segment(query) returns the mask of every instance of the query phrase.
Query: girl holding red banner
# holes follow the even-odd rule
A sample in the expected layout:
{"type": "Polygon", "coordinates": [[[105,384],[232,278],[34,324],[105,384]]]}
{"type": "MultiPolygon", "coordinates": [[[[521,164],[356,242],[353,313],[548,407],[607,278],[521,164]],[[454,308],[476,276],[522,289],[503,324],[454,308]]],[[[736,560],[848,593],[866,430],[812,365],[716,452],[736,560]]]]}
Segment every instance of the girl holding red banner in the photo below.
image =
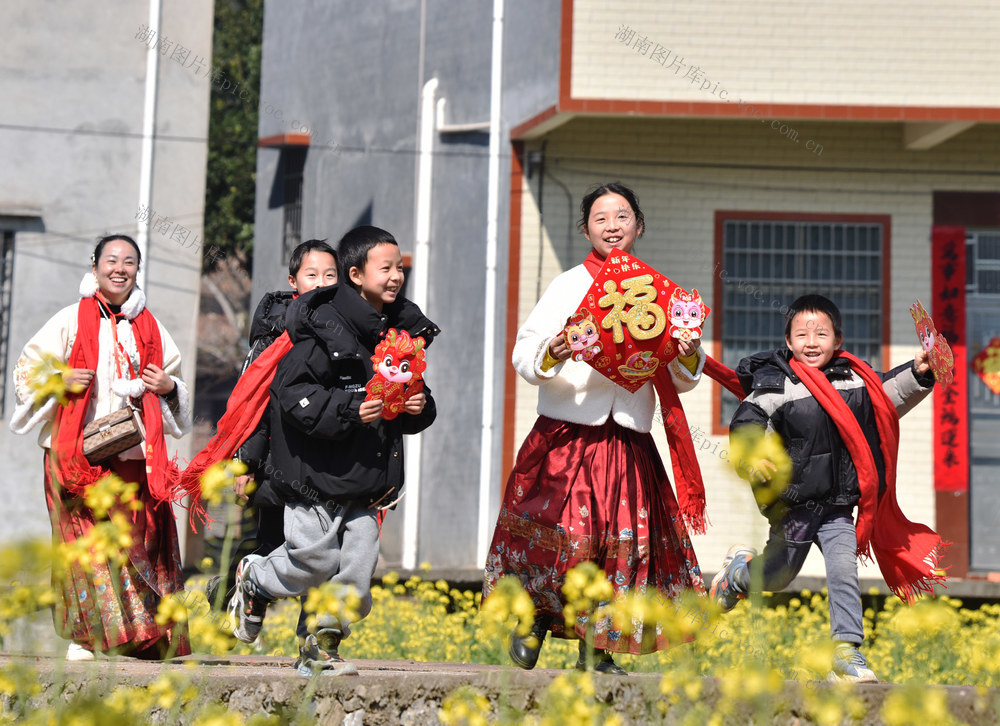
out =
{"type": "MultiPolygon", "coordinates": [[[[687,589],[705,589],[685,522],[703,527],[704,496],[681,490],[683,508],[678,506],[651,434],[655,404],[654,387],[647,384],[632,393],[608,379],[569,347],[564,330],[609,255],[629,252],[645,226],[635,193],[618,182],[599,186],[582,199],[579,227],[593,248],[583,263],[556,277],[518,332],[512,362],[523,379],[538,387],[538,419],[523,444],[507,485],[485,569],[484,597],[488,596],[505,574],[517,577],[534,601],[536,616],[530,637],[511,636],[510,655],[515,664],[527,670],[535,667],[545,635],[580,640],[579,670],[591,659],[599,672],[625,675],[608,652],[649,653],[671,645],[658,627],[641,626],[627,637],[605,618],[594,622],[585,612],[573,623],[563,622],[561,591],[567,571],[584,560],[600,565],[618,597],[646,591],[674,599],[687,589]],[[587,653],[587,630],[593,633],[593,653],[587,653]]],[[[697,384],[704,361],[696,339],[677,343],[680,356],[661,368],[654,385],[671,401],[697,384]]]]}
{"type": "Polygon", "coordinates": [[[167,455],[164,433],[179,438],[191,430],[188,389],[180,378],[180,354],[172,338],[145,306],[145,296],[135,283],[142,255],[132,238],[116,234],[102,238],[94,249],[92,271],[83,277],[79,302],[58,311],[24,347],[14,371],[17,404],[10,426],[15,433],[24,433],[42,423],[39,442],[45,452],[45,494],[56,543],[71,544],[86,538],[101,518],[84,500],[91,486],[110,472],[139,487],[134,502],[142,506],[135,510],[123,503],[113,505],[106,516],[127,524],[130,543],[122,548],[120,562],[103,561],[93,552],[89,568],[75,558],[64,572],[54,568],[54,582],[59,587],[53,616],[58,634],[72,641],[66,654],[69,660],[91,660],[95,651],[112,651],[144,658],[160,658],[169,651],[179,655],[190,653],[184,626],[159,625],[155,619],[160,598],[183,589],[177,531],[170,503],[199,490],[185,490],[178,482],[177,469],[167,455]],[[145,440],[95,466],[82,454],[82,433],[86,424],[132,404],[141,411],[145,440]],[[36,391],[49,391],[44,374],[59,375],[55,367],[63,367],[61,376],[68,393],[62,406],[54,392],[40,399],[36,391]]]}

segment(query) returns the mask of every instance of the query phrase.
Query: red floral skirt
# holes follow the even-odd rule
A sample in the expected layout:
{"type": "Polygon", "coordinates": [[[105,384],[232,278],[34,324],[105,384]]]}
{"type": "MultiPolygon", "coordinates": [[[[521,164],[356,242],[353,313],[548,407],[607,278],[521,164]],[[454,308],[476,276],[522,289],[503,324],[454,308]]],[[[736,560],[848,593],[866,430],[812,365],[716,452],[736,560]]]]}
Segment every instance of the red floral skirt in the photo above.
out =
{"type": "MultiPolygon", "coordinates": [[[[157,625],[155,618],[161,597],[184,590],[176,525],[170,505],[153,499],[146,486],[145,461],[122,461],[115,459],[109,466],[125,482],[139,482],[138,498],[144,506],[135,513],[119,505],[108,513],[123,512],[130,522],[132,544],[122,552],[123,558],[119,565],[95,562],[86,570],[79,562],[72,562],[66,571],[53,571],[53,586],[55,591],[54,624],[59,635],[92,650],[111,651],[143,658],[162,658],[173,644],[173,655],[190,654],[186,625],[157,625]]],[[[46,496],[55,544],[71,542],[86,535],[95,525],[94,516],[81,497],[57,492],[50,475],[50,458],[45,452],[45,478],[46,496]]]]}
{"type": "MultiPolygon", "coordinates": [[[[538,614],[553,616],[552,634],[564,638],[584,637],[590,623],[587,615],[581,613],[571,629],[563,622],[561,589],[567,570],[588,559],[601,566],[619,598],[630,593],[653,593],[670,600],[689,588],[704,592],[704,583],[668,477],[650,434],[638,433],[609,420],[602,426],[577,425],[540,416],[521,448],[507,486],[486,564],[484,598],[493,590],[501,576],[517,576],[533,600],[538,614]]],[[[648,653],[671,646],[659,626],[639,628],[628,636],[612,628],[609,618],[594,623],[594,646],[615,652],[648,653]]]]}

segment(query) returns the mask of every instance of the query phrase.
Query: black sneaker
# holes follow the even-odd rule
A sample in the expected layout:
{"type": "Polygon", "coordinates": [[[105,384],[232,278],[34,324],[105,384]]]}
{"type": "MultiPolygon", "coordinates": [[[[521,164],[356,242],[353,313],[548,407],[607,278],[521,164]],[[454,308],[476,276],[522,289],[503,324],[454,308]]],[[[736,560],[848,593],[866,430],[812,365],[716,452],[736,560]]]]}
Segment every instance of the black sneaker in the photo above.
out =
{"type": "Polygon", "coordinates": [[[236,571],[235,591],[229,602],[228,610],[233,630],[233,635],[239,640],[246,643],[253,643],[259,635],[262,628],[263,620],[270,601],[262,595],[247,573],[246,569],[249,564],[255,560],[262,559],[260,555],[248,555],[240,561],[236,571]]]}
{"type": "Polygon", "coordinates": [[[347,675],[358,675],[358,670],[353,664],[346,662],[339,654],[338,650],[341,637],[341,631],[333,629],[321,629],[315,635],[311,634],[306,636],[304,643],[299,649],[299,656],[294,665],[298,673],[303,676],[308,677],[319,674],[334,676],[347,675]]]}
{"type": "Polygon", "coordinates": [[[219,596],[220,590],[224,584],[224,578],[218,574],[211,577],[206,585],[205,592],[206,598],[211,609],[224,612],[226,610],[228,602],[232,594],[232,590],[226,591],[220,601],[219,596]]]}

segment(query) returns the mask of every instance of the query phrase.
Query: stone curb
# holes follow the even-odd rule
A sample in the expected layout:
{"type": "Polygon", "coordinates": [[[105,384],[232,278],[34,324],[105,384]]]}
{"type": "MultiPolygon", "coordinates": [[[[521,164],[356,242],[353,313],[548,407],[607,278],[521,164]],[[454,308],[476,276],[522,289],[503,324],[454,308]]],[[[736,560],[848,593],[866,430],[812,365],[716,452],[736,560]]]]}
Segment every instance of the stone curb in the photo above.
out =
{"type": "MultiPolygon", "coordinates": [[[[438,712],[444,699],[461,685],[473,686],[487,697],[494,711],[503,705],[524,711],[539,704],[545,690],[562,671],[543,669],[527,672],[512,667],[471,664],[351,660],[360,672],[357,676],[321,676],[305,679],[294,671],[291,658],[244,656],[179,658],[166,663],[140,661],[125,657],[103,658],[93,662],[70,663],[58,658],[0,654],[0,670],[18,662],[37,671],[42,693],[31,701],[32,708],[63,700],[89,687],[105,693],[116,687],[144,687],[168,671],[186,674],[199,689],[199,703],[221,703],[248,718],[256,714],[278,714],[284,724],[298,714],[313,723],[327,724],[415,726],[439,723],[438,712]]],[[[678,723],[684,712],[663,713],[659,673],[633,673],[626,677],[595,675],[596,699],[612,705],[625,724],[678,723]]],[[[977,714],[976,703],[983,700],[972,686],[927,686],[945,691],[952,716],[964,724],[997,724],[993,709],[977,714]]],[[[814,723],[805,716],[800,686],[826,690],[826,683],[787,681],[783,692],[776,696],[778,711],[767,723],[804,725],[814,723]]],[[[866,704],[868,713],[860,724],[881,724],[878,714],[885,697],[899,687],[892,684],[855,685],[855,694],[866,704]]],[[[723,698],[718,680],[705,677],[700,702],[711,705],[723,698]]],[[[177,714],[153,712],[153,723],[177,723],[177,714]]],[[[994,709],[1000,701],[1000,690],[988,691],[987,701],[994,709]]],[[[752,715],[747,711],[726,722],[749,723],[752,715]]],[[[12,709],[6,698],[1,713],[12,709]]]]}

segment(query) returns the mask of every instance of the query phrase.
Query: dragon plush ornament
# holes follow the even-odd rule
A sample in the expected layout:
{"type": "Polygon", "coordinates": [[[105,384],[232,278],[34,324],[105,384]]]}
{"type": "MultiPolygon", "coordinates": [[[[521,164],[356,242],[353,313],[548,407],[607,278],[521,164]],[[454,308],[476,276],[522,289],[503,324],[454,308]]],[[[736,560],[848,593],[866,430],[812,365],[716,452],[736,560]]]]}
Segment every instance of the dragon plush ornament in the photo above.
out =
{"type": "Polygon", "coordinates": [[[382,417],[387,420],[393,419],[404,411],[406,400],[420,392],[423,388],[422,375],[426,369],[425,352],[425,340],[421,337],[411,338],[408,332],[390,328],[382,342],[378,344],[371,359],[375,375],[366,386],[367,395],[365,400],[383,400],[382,417]]]}
{"type": "Polygon", "coordinates": [[[921,346],[929,355],[929,364],[938,383],[946,386],[954,381],[954,358],[953,353],[944,335],[938,332],[931,317],[919,300],[909,307],[921,346]]]}

